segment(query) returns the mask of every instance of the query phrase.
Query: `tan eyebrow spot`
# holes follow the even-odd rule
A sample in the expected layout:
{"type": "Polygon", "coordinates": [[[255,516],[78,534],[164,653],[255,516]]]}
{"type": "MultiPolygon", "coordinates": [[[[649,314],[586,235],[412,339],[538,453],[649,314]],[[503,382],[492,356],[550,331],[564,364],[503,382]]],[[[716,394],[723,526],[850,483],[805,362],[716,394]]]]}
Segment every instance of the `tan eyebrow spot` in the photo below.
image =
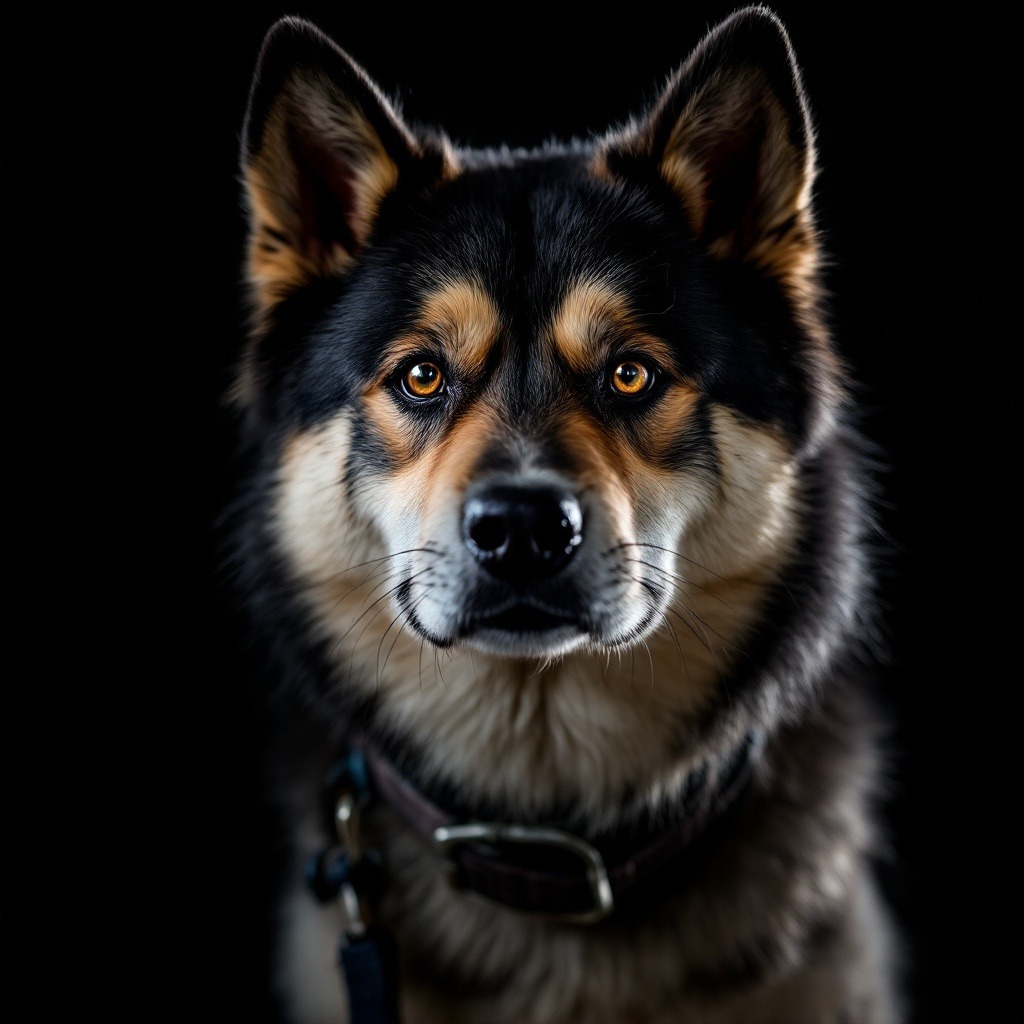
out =
{"type": "Polygon", "coordinates": [[[625,295],[603,279],[589,278],[575,283],[566,294],[551,321],[550,333],[558,352],[574,372],[592,371],[604,364],[611,341],[627,339],[631,346],[648,353],[666,368],[672,367],[671,351],[665,342],[641,329],[625,295]]]}
{"type": "Polygon", "coordinates": [[[447,281],[424,297],[420,314],[412,330],[389,344],[386,372],[391,372],[399,361],[423,350],[425,335],[439,342],[448,358],[462,372],[473,374],[482,370],[500,329],[500,319],[496,305],[482,285],[472,278],[447,281]]]}
{"type": "Polygon", "coordinates": [[[388,347],[380,378],[370,383],[363,394],[363,407],[378,436],[397,465],[402,466],[416,461],[422,454],[420,432],[407,419],[396,412],[395,400],[382,385],[384,380],[403,360],[423,353],[427,339],[440,346],[451,365],[460,373],[472,375],[482,370],[500,329],[500,320],[496,305],[480,283],[471,279],[449,280],[427,294],[413,328],[393,341],[388,347]]]}

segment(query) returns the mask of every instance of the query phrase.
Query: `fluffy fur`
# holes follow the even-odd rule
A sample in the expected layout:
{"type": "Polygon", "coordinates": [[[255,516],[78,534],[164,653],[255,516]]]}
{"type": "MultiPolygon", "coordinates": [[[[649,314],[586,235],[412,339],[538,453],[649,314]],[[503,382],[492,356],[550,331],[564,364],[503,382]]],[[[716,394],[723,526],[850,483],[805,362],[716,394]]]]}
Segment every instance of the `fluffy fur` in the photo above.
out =
{"type": "Polygon", "coordinates": [[[357,65],[310,25],[289,18],[272,28],[260,58],[246,124],[242,164],[250,211],[253,332],[236,391],[249,458],[237,547],[241,590],[276,686],[275,797],[292,849],[280,904],[276,983],[288,1020],[336,1024],[347,1012],[334,963],[342,913],[317,906],[301,886],[301,863],[326,841],[318,805],[319,779],[348,734],[364,734],[427,794],[466,818],[554,824],[593,839],[607,829],[672,820],[690,771],[726,757],[753,727],[768,737],[750,787],[696,873],[666,874],[657,901],[586,927],[527,917],[451,887],[436,853],[382,805],[363,824],[385,859],[389,882],[378,914],[398,942],[404,1021],[428,1022],[746,1022],[891,1024],[899,1019],[892,932],[870,873],[878,754],[860,658],[869,594],[862,459],[848,411],[847,385],[824,326],[812,205],[813,135],[790,42],[776,18],[761,8],[739,12],[704,39],[649,112],[601,139],[525,153],[457,151],[440,133],[408,127],[357,65]],[[498,486],[570,495],[582,510],[579,543],[565,567],[515,588],[490,573],[466,536],[467,501],[498,486]],[[548,623],[542,630],[496,627],[487,617],[520,598],[548,623]],[[650,372],[650,387],[634,398],[614,391],[614,368],[638,359],[650,372]],[[408,373],[426,363],[444,378],[428,399],[409,393],[408,373]]]}

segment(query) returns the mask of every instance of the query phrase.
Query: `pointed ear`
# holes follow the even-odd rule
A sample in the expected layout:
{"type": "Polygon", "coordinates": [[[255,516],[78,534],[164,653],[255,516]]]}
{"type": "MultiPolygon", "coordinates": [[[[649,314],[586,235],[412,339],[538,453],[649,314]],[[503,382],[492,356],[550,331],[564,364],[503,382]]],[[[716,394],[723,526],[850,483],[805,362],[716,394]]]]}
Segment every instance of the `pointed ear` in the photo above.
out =
{"type": "Polygon", "coordinates": [[[816,245],[809,197],[815,169],[812,131],[799,72],[788,37],[780,21],[763,7],[742,9],[714,29],[674,76],[648,116],[607,141],[599,156],[599,171],[614,177],[660,177],[681,198],[696,237],[713,257],[749,262],[787,284],[804,285],[815,270],[816,245]]]}
{"type": "Polygon", "coordinates": [[[363,70],[311,23],[286,17],[272,27],[264,42],[253,83],[243,133],[242,168],[250,210],[249,276],[258,313],[265,313],[286,296],[314,278],[344,274],[371,237],[382,200],[402,182],[423,186],[444,176],[447,151],[433,139],[427,146],[413,135],[363,70]]]}

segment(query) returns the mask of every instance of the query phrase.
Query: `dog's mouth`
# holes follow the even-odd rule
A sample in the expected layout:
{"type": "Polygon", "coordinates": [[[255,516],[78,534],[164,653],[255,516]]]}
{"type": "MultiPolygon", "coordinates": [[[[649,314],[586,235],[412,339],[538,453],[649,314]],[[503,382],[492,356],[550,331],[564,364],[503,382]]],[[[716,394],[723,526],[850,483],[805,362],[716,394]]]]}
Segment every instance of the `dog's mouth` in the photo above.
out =
{"type": "Polygon", "coordinates": [[[587,632],[579,614],[554,609],[525,601],[518,601],[497,610],[474,614],[467,622],[462,635],[470,646],[491,653],[515,657],[535,656],[539,657],[552,656],[566,653],[582,642],[587,632]]]}
{"type": "Polygon", "coordinates": [[[554,611],[531,604],[516,603],[496,613],[475,616],[470,624],[469,631],[490,630],[516,635],[541,634],[569,627],[579,628],[580,624],[577,616],[567,613],[554,611]]]}

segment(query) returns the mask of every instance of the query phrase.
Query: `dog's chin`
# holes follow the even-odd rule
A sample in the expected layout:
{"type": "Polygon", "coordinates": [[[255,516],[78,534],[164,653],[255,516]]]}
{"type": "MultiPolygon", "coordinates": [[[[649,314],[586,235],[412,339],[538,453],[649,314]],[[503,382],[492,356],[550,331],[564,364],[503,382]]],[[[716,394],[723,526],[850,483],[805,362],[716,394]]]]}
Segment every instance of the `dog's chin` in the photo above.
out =
{"type": "Polygon", "coordinates": [[[621,622],[596,618],[584,611],[577,614],[555,611],[533,604],[514,604],[494,613],[464,615],[454,622],[441,627],[422,621],[413,610],[408,613],[407,623],[426,641],[438,648],[449,649],[458,646],[506,658],[554,658],[566,655],[583,647],[618,649],[639,641],[650,631],[660,616],[656,608],[649,609],[634,621],[621,622]]]}
{"type": "Polygon", "coordinates": [[[443,649],[459,645],[488,654],[509,658],[550,658],[565,655],[593,640],[591,633],[581,616],[554,612],[529,605],[513,605],[497,613],[468,615],[450,627],[441,629],[424,622],[412,611],[406,621],[429,643],[443,649]]]}
{"type": "Polygon", "coordinates": [[[489,654],[512,658],[534,657],[545,658],[562,656],[582,646],[588,639],[588,633],[575,623],[565,623],[547,629],[522,631],[481,625],[464,634],[460,641],[468,647],[489,654]]]}
{"type": "Polygon", "coordinates": [[[593,648],[622,649],[638,642],[651,630],[659,617],[653,612],[638,623],[622,628],[585,627],[581,622],[572,621],[551,624],[541,629],[519,629],[501,628],[484,621],[463,632],[458,640],[466,646],[485,653],[512,658],[536,657],[543,658],[561,657],[587,645],[593,648]]]}

